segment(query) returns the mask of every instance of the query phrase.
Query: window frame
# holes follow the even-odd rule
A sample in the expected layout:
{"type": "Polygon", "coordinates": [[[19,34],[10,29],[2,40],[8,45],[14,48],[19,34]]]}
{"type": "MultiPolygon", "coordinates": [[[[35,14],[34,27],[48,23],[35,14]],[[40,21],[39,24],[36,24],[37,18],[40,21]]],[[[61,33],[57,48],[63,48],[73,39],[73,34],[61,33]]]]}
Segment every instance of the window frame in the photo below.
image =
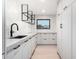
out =
{"type": "Polygon", "coordinates": [[[40,28],[40,29],[38,27],[38,21],[41,20],[49,20],[49,28],[45,29],[46,30],[50,29],[50,19],[37,19],[36,22],[36,29],[38,29],[40,30],[41,29],[41,30],[45,28],[40,28]]]}

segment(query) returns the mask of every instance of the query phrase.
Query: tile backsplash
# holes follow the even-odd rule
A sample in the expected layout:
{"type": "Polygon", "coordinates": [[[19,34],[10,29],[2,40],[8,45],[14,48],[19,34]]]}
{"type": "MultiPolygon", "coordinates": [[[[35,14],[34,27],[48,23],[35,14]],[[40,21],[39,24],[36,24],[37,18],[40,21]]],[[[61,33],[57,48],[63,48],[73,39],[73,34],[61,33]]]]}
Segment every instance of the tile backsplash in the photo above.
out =
{"type": "Polygon", "coordinates": [[[14,35],[16,33],[17,36],[19,34],[17,33],[26,34],[33,32],[32,31],[32,25],[21,21],[21,4],[26,3],[25,0],[22,1],[24,2],[22,2],[19,0],[6,0],[5,3],[5,21],[6,27],[5,25],[6,29],[5,27],[6,34],[5,32],[6,35],[5,35],[7,39],[11,37],[10,36],[11,24],[16,23],[18,25],[19,29],[19,31],[16,30],[16,26],[13,27],[14,32],[15,31],[14,35]]]}

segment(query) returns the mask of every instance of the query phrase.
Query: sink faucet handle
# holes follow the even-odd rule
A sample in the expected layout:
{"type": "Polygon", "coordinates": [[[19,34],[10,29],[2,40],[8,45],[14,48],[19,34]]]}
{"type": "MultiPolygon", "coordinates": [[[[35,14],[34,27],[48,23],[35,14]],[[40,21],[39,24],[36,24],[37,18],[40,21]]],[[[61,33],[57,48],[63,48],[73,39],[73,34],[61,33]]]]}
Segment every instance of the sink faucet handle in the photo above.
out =
{"type": "Polygon", "coordinates": [[[14,33],[15,32],[11,30],[10,33],[14,33]]]}
{"type": "Polygon", "coordinates": [[[11,32],[14,33],[14,31],[11,32]]]}

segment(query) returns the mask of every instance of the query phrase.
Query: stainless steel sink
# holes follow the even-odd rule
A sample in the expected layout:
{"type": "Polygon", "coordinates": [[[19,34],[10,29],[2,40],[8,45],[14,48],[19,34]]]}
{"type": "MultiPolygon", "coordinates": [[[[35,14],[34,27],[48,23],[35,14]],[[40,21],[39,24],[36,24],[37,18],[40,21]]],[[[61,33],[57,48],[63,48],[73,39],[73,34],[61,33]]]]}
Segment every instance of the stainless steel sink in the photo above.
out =
{"type": "Polygon", "coordinates": [[[26,37],[28,35],[19,35],[17,36],[9,38],[11,39],[20,39],[26,37]]]}

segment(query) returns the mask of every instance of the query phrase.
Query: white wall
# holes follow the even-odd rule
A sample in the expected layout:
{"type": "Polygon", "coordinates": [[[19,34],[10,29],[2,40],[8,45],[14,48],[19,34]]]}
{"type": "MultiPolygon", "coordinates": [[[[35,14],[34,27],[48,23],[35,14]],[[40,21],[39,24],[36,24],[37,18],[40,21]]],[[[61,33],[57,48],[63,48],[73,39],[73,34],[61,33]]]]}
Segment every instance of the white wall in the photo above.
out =
{"type": "Polygon", "coordinates": [[[50,19],[50,29],[37,29],[36,27],[36,32],[56,32],[56,17],[54,16],[45,16],[41,15],[43,16],[36,16],[36,22],[37,24],[37,19],[50,19]]]}
{"type": "MultiPolygon", "coordinates": [[[[19,32],[23,34],[31,33],[32,32],[31,28],[32,28],[30,24],[26,23],[21,21],[21,4],[22,4],[26,3],[27,5],[27,3],[26,0],[5,0],[5,19],[6,23],[5,21],[6,25],[6,38],[8,39],[10,36],[10,32],[11,24],[13,23],[17,23],[19,27],[19,32]]],[[[15,34],[17,32],[14,26],[15,34]]]]}

